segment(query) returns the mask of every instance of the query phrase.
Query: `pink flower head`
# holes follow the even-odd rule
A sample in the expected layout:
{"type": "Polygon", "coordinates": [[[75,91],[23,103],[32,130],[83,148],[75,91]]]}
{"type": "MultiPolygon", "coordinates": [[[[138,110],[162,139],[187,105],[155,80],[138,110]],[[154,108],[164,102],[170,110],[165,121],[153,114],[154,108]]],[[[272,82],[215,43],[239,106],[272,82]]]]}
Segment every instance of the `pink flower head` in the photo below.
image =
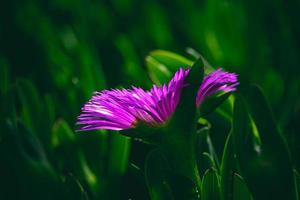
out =
{"type": "Polygon", "coordinates": [[[202,84],[201,84],[197,94],[196,100],[196,104],[199,108],[200,105],[203,101],[205,97],[210,96],[220,91],[229,92],[235,91],[237,86],[239,83],[237,79],[237,74],[233,73],[225,72],[221,69],[218,69],[204,77],[202,84]]]}
{"type": "MultiPolygon", "coordinates": [[[[82,112],[78,118],[77,124],[84,125],[78,131],[94,130],[98,129],[119,130],[134,128],[139,122],[143,122],[152,126],[158,126],[164,124],[173,114],[180,99],[182,89],[185,85],[184,81],[190,70],[180,68],[175,74],[169,83],[161,86],[154,85],[149,91],[143,90],[142,88],[134,87],[130,89],[122,89],[104,90],[100,92],[95,92],[91,99],[86,103],[82,109],[82,112]]],[[[196,105],[199,106],[205,97],[220,91],[230,92],[235,90],[238,83],[236,74],[225,72],[220,69],[218,69],[205,77],[198,91],[196,99],[196,105]]]]}

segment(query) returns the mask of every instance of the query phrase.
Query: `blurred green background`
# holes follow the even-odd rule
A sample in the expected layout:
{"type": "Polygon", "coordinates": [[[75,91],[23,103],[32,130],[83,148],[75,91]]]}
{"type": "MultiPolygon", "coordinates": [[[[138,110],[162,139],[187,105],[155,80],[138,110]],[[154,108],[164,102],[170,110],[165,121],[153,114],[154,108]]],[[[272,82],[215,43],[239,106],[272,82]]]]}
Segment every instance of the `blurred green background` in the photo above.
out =
{"type": "MultiPolygon", "coordinates": [[[[200,53],[215,67],[223,67],[229,71],[238,73],[241,86],[251,83],[256,83],[262,87],[272,107],[279,128],[287,139],[295,168],[300,169],[299,148],[300,90],[300,23],[300,1],[236,0],[187,0],[161,1],[115,0],[108,1],[92,0],[53,0],[49,1],[27,0],[5,0],[0,7],[0,92],[1,98],[0,131],[0,199],[150,199],[142,173],[146,154],[152,147],[108,131],[96,131],[88,133],[75,133],[75,122],[81,107],[91,96],[94,91],[106,88],[140,86],[148,89],[152,85],[145,63],[145,58],[153,49],[163,49],[178,53],[192,60],[191,48],[200,53]]],[[[210,115],[211,124],[216,124],[211,133],[217,156],[221,158],[226,137],[230,129],[230,124],[222,121],[216,116],[210,115]]]]}

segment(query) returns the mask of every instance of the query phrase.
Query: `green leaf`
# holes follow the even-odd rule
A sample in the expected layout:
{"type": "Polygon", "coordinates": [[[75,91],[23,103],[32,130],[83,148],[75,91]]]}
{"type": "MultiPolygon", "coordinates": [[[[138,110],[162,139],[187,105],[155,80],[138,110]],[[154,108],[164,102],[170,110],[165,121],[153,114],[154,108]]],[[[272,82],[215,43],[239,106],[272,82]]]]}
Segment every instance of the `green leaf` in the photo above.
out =
{"type": "Polygon", "coordinates": [[[246,184],[241,176],[237,174],[234,174],[233,179],[233,200],[241,200],[239,199],[248,200],[252,200],[252,197],[250,192],[246,184]]]}
{"type": "Polygon", "coordinates": [[[222,200],[230,200],[232,199],[233,183],[233,173],[235,169],[235,162],[234,155],[232,138],[232,134],[230,133],[227,138],[224,148],[222,159],[221,168],[221,184],[220,182],[221,188],[222,200]]]}
{"type": "MultiPolygon", "coordinates": [[[[89,187],[94,194],[95,195],[97,195],[99,187],[99,180],[98,180],[94,170],[92,170],[87,160],[86,161],[86,157],[83,152],[79,150],[78,152],[78,156],[81,169],[85,179],[89,186],[89,187]]],[[[119,194],[117,193],[113,193],[112,195],[119,194]]]]}
{"type": "MultiPolygon", "coordinates": [[[[203,157],[207,160],[204,162],[208,163],[208,167],[216,167],[216,164],[213,157],[210,153],[206,152],[204,152],[202,153],[203,157]]],[[[205,163],[200,163],[203,164],[205,163]]]]}
{"type": "Polygon", "coordinates": [[[172,75],[171,71],[164,65],[160,63],[154,58],[150,56],[147,56],[146,59],[146,64],[148,69],[149,75],[151,79],[154,83],[158,85],[163,85],[161,84],[165,83],[171,79],[172,75]]]}
{"type": "Polygon", "coordinates": [[[206,147],[205,151],[200,152],[200,155],[202,156],[197,156],[203,159],[198,160],[198,162],[201,167],[200,169],[206,166],[205,165],[205,164],[208,165],[205,170],[208,168],[212,167],[216,169],[219,169],[219,162],[213,145],[211,139],[209,135],[206,135],[205,141],[205,145],[206,147]],[[200,161],[201,160],[201,162],[199,162],[200,161]]]}
{"type": "Polygon", "coordinates": [[[51,144],[53,148],[57,148],[57,147],[65,145],[65,144],[74,142],[75,138],[74,132],[72,130],[66,122],[62,119],[61,119],[54,124],[52,131],[51,144]]]}
{"type": "Polygon", "coordinates": [[[198,162],[198,167],[201,172],[201,174],[204,174],[207,169],[212,167],[216,169],[220,169],[219,161],[216,153],[215,148],[212,142],[210,135],[211,124],[206,120],[203,118],[199,118],[198,122],[197,139],[196,137],[197,142],[197,146],[196,151],[199,156],[197,156],[198,162]]]}
{"type": "MultiPolygon", "coordinates": [[[[178,167],[170,164],[175,160],[170,160],[170,155],[167,157],[165,157],[166,153],[165,151],[154,150],[148,154],[146,161],[145,168],[145,172],[146,182],[148,186],[151,199],[188,199],[186,200],[193,199],[199,199],[200,196],[198,188],[194,182],[185,175],[187,174],[182,174],[182,171],[178,171],[178,167]]],[[[185,163],[181,163],[177,163],[177,165],[181,165],[181,164],[185,165],[185,163]]],[[[188,169],[193,170],[193,167],[188,169]]],[[[187,159],[186,162],[190,162],[187,159]]],[[[184,162],[186,161],[180,160],[184,162]]]]}
{"type": "Polygon", "coordinates": [[[189,86],[193,88],[193,92],[196,94],[198,90],[200,85],[201,85],[204,75],[204,65],[201,59],[197,59],[193,64],[187,77],[186,78],[186,83],[191,85],[189,86]]]}
{"type": "Polygon", "coordinates": [[[207,97],[204,100],[201,104],[200,107],[200,114],[201,116],[205,116],[209,114],[215,110],[220,105],[229,97],[231,93],[222,93],[224,94],[219,94],[207,97]]]}
{"type": "Polygon", "coordinates": [[[215,169],[211,168],[205,172],[202,182],[202,187],[201,185],[202,191],[202,200],[216,200],[220,199],[220,191],[219,178],[217,173],[215,169]]]}
{"type": "Polygon", "coordinates": [[[192,66],[194,62],[180,55],[169,51],[163,50],[153,50],[155,51],[151,51],[149,55],[150,56],[154,58],[159,62],[170,68],[172,70],[176,70],[180,67],[182,67],[186,68],[188,66],[192,66]]]}
{"type": "Polygon", "coordinates": [[[204,64],[205,70],[205,74],[208,74],[214,71],[215,70],[210,64],[204,57],[203,55],[202,55],[194,49],[189,47],[186,50],[187,53],[191,55],[196,59],[201,59],[204,64]]]}
{"type": "Polygon", "coordinates": [[[200,126],[201,127],[197,130],[196,143],[196,153],[197,163],[198,167],[197,165],[200,174],[204,174],[208,168],[212,167],[211,163],[211,159],[207,159],[207,156],[203,153],[209,151],[207,143],[207,137],[209,134],[210,129],[210,125],[205,119],[201,118],[198,121],[198,126],[200,126]]]}
{"type": "MultiPolygon", "coordinates": [[[[194,174],[193,170],[197,170],[194,165],[188,165],[194,160],[191,160],[190,156],[183,148],[178,151],[185,151],[181,156],[178,152],[172,155],[173,152],[166,151],[166,146],[161,145],[160,149],[153,150],[147,157],[145,167],[145,175],[147,184],[149,189],[150,195],[153,199],[195,199],[199,199],[200,195],[199,194],[200,188],[195,184],[198,183],[195,179],[198,174],[194,174]],[[193,177],[189,176],[192,174],[193,177]],[[184,158],[181,157],[184,156],[184,158]]],[[[170,150],[174,150],[173,146],[170,150]]]]}
{"type": "Polygon", "coordinates": [[[203,79],[204,73],[204,68],[201,59],[198,59],[194,64],[185,80],[186,84],[188,84],[188,86],[183,88],[181,96],[180,101],[177,107],[170,123],[170,127],[176,127],[182,131],[183,132],[190,133],[194,131],[196,123],[196,110],[197,112],[196,105],[196,96],[199,86],[201,83],[203,79]],[[180,126],[177,125],[180,124],[180,126]]]}
{"type": "Polygon", "coordinates": [[[181,67],[185,69],[186,68],[193,65],[193,61],[190,60],[182,56],[168,51],[162,50],[153,50],[146,58],[146,63],[149,73],[150,77],[154,83],[159,84],[159,85],[165,83],[170,80],[173,74],[181,67]]]}
{"type": "Polygon", "coordinates": [[[211,156],[213,164],[215,168],[215,169],[219,169],[220,167],[219,161],[215,150],[214,146],[210,137],[210,135],[208,135],[207,138],[206,142],[207,142],[208,147],[210,156],[211,156]]]}
{"type": "Polygon", "coordinates": [[[97,56],[96,52],[95,52],[84,45],[82,45],[79,49],[79,55],[78,60],[79,58],[79,69],[80,75],[79,80],[79,84],[82,90],[82,91],[86,98],[90,98],[90,97],[94,91],[99,90],[105,88],[106,84],[106,82],[103,71],[102,72],[102,67],[98,57],[97,56]]]}
{"type": "Polygon", "coordinates": [[[17,83],[18,95],[21,102],[22,108],[22,118],[27,127],[34,131],[36,133],[40,130],[39,124],[40,126],[39,121],[42,119],[40,115],[42,109],[41,100],[36,87],[35,86],[30,80],[22,79],[21,79],[17,81],[17,83]]]}
{"type": "Polygon", "coordinates": [[[161,153],[161,152],[157,150],[152,150],[148,155],[146,159],[145,166],[145,177],[151,199],[156,200],[168,200],[175,199],[173,195],[169,184],[168,183],[166,175],[166,171],[170,170],[170,168],[165,158],[161,153]]]}
{"type": "Polygon", "coordinates": [[[129,157],[131,145],[131,139],[125,136],[118,134],[114,133],[112,134],[111,143],[111,147],[109,165],[109,171],[111,175],[116,176],[123,176],[126,171],[129,164],[129,157]]]}
{"type": "Polygon", "coordinates": [[[295,194],[293,184],[292,168],[290,163],[288,150],[284,141],[277,128],[269,106],[261,91],[256,87],[252,87],[247,93],[247,103],[250,112],[249,114],[245,103],[241,96],[238,96],[235,102],[234,108],[233,131],[234,144],[242,174],[255,199],[295,199],[295,194]],[[258,144],[254,134],[257,131],[261,139],[262,144],[258,144]],[[256,126],[257,130],[254,129],[250,119],[250,114],[256,126]]]}
{"type": "Polygon", "coordinates": [[[246,95],[246,99],[248,108],[254,122],[260,135],[260,137],[265,146],[271,149],[277,149],[280,147],[281,155],[277,155],[285,159],[285,161],[288,161],[289,155],[285,141],[285,140],[281,134],[278,130],[276,124],[275,119],[272,113],[271,108],[264,95],[260,89],[256,86],[252,86],[246,95]]]}
{"type": "Polygon", "coordinates": [[[129,160],[131,145],[131,138],[115,133],[111,133],[111,139],[108,163],[108,191],[107,191],[110,197],[110,199],[119,199],[120,197],[121,181],[127,170],[129,165],[129,160]]]}
{"type": "MultiPolygon", "coordinates": [[[[187,59],[187,58],[178,54],[169,51],[163,50],[155,50],[150,52],[148,56],[146,58],[146,64],[151,80],[156,84],[160,85],[169,81],[174,73],[181,67],[185,69],[188,67],[190,67],[194,64],[194,60],[187,59]]],[[[196,54],[196,60],[201,60],[203,64],[204,68],[205,74],[208,74],[215,70],[207,61],[203,56],[194,50],[190,48],[188,50],[189,55],[190,54],[196,54]],[[190,52],[193,51],[192,53],[190,52]]]]}

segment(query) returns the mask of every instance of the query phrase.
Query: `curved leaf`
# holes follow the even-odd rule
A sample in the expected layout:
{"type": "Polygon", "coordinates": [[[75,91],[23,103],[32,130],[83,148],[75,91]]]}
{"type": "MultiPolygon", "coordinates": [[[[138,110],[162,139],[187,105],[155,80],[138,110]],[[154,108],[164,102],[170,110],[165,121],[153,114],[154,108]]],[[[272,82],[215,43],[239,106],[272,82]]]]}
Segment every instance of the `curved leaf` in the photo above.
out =
{"type": "Polygon", "coordinates": [[[237,174],[234,174],[233,179],[233,200],[242,200],[240,199],[247,200],[252,200],[252,197],[250,192],[246,184],[241,176],[237,174]]]}
{"type": "Polygon", "coordinates": [[[268,104],[261,91],[257,87],[253,87],[248,91],[247,102],[251,116],[256,125],[258,133],[262,141],[262,144],[255,143],[255,139],[254,132],[256,131],[251,123],[250,117],[244,101],[241,96],[238,96],[235,102],[234,108],[233,131],[233,135],[235,148],[242,173],[255,199],[295,199],[295,194],[293,185],[292,168],[289,159],[289,154],[283,139],[278,131],[268,104]]]}
{"type": "Polygon", "coordinates": [[[164,83],[171,79],[172,75],[181,67],[186,68],[193,65],[193,61],[190,60],[180,55],[176,54],[175,53],[163,50],[153,50],[146,58],[146,65],[148,69],[150,77],[154,83],[159,84],[159,85],[164,83]]]}
{"type": "Polygon", "coordinates": [[[235,165],[234,153],[233,148],[232,134],[230,133],[227,138],[224,148],[222,159],[221,168],[221,188],[222,200],[231,200],[232,198],[233,178],[233,176],[235,165]]]}
{"type": "Polygon", "coordinates": [[[202,200],[219,200],[221,196],[219,179],[217,172],[212,167],[205,172],[202,182],[202,200]]]}

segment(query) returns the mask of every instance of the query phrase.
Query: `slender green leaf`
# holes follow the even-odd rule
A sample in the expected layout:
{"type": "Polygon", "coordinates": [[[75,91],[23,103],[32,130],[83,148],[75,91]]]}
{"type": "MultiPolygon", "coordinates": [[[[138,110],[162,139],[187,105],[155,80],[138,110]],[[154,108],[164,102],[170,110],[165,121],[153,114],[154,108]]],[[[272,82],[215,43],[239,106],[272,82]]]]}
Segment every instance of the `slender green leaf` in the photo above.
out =
{"type": "MultiPolygon", "coordinates": [[[[87,160],[86,161],[86,157],[82,151],[78,151],[78,155],[80,166],[81,171],[82,169],[83,176],[86,182],[88,183],[89,187],[94,194],[95,195],[97,195],[99,191],[98,192],[99,184],[100,184],[98,179],[96,175],[94,170],[92,170],[87,160]]],[[[117,193],[113,193],[112,196],[114,195],[118,195],[117,193]]]]}
{"type": "Polygon", "coordinates": [[[199,125],[197,132],[197,145],[198,147],[196,149],[197,153],[197,157],[198,167],[202,175],[203,174],[204,174],[207,169],[213,167],[211,168],[219,169],[219,161],[216,154],[214,146],[212,142],[209,133],[210,135],[211,124],[206,120],[202,118],[201,117],[198,121],[198,127],[199,125]]]}
{"type": "Polygon", "coordinates": [[[217,172],[212,167],[205,172],[202,182],[202,200],[219,200],[221,196],[219,179],[217,172]]]}
{"type": "Polygon", "coordinates": [[[67,123],[62,119],[61,119],[54,124],[52,131],[51,143],[52,147],[56,148],[56,147],[64,145],[71,142],[71,143],[74,142],[75,137],[74,133],[67,123]]]}
{"type": "Polygon", "coordinates": [[[209,153],[211,156],[215,169],[219,170],[220,166],[218,158],[213,144],[211,139],[209,135],[208,134],[207,139],[206,141],[208,146],[209,152],[209,153]]]}
{"type": "Polygon", "coordinates": [[[114,134],[116,133],[112,134],[111,147],[109,166],[110,175],[115,176],[123,176],[126,171],[129,164],[129,158],[131,143],[131,139],[125,136],[119,135],[121,134],[114,134]]]}
{"type": "Polygon", "coordinates": [[[216,167],[216,164],[213,157],[210,153],[206,152],[203,152],[202,154],[206,159],[206,163],[208,163],[208,167],[210,168],[211,167],[216,167]]]}
{"type": "Polygon", "coordinates": [[[252,197],[250,192],[246,184],[241,176],[237,174],[234,174],[233,179],[233,200],[242,200],[240,199],[247,200],[252,200],[252,197]]]}
{"type": "Polygon", "coordinates": [[[208,168],[212,167],[211,163],[211,159],[208,160],[204,153],[209,151],[207,145],[207,137],[209,133],[210,129],[210,125],[207,121],[202,118],[201,117],[198,121],[198,125],[199,127],[197,131],[196,141],[196,145],[197,165],[200,174],[204,174],[208,168]]]}
{"type": "Polygon", "coordinates": [[[108,164],[108,189],[109,197],[112,199],[116,199],[120,198],[120,192],[117,190],[120,190],[122,177],[124,176],[128,168],[129,164],[129,160],[131,145],[131,138],[124,136],[120,134],[112,133],[111,136],[110,150],[108,164]]]}
{"type": "Polygon", "coordinates": [[[243,99],[239,95],[236,100],[234,108],[233,131],[233,135],[236,151],[243,177],[244,177],[255,199],[264,199],[268,198],[277,199],[295,199],[295,194],[293,185],[292,168],[289,159],[289,154],[283,139],[277,129],[268,104],[261,91],[255,87],[252,87],[248,93],[247,99],[248,105],[252,118],[256,125],[259,134],[262,140],[262,144],[257,144],[255,141],[254,131],[246,105],[243,99]],[[282,187],[283,184],[286,187],[282,187]]]}
{"type": "Polygon", "coordinates": [[[231,200],[233,195],[232,193],[233,189],[233,175],[235,168],[235,162],[234,155],[232,138],[232,134],[230,133],[227,138],[224,148],[222,159],[221,168],[221,188],[222,200],[231,200]]]}
{"type": "Polygon", "coordinates": [[[20,79],[22,80],[18,80],[17,84],[18,90],[18,94],[21,102],[22,108],[22,118],[27,127],[28,127],[36,133],[40,130],[39,124],[40,126],[39,121],[42,119],[40,115],[41,113],[42,107],[41,100],[36,87],[35,86],[32,82],[32,81],[24,79],[20,79]]]}
{"type": "Polygon", "coordinates": [[[105,88],[106,84],[105,78],[103,73],[101,64],[98,57],[96,53],[90,49],[89,49],[84,45],[83,44],[79,50],[79,56],[78,58],[80,63],[79,68],[80,72],[80,76],[79,83],[82,90],[83,94],[85,94],[85,97],[90,98],[91,95],[94,91],[105,88]]]}

